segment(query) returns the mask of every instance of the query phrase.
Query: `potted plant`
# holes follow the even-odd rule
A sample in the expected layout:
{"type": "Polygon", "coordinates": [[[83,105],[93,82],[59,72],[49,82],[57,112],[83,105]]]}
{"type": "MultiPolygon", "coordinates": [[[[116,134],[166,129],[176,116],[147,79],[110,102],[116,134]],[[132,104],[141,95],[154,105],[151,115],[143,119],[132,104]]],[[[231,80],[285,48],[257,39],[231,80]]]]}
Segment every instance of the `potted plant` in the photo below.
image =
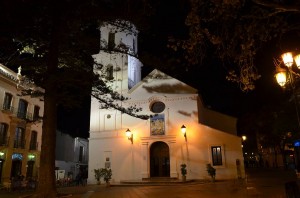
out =
{"type": "Polygon", "coordinates": [[[94,174],[96,181],[97,179],[97,184],[100,185],[101,184],[101,180],[100,182],[102,175],[101,169],[94,169],[94,174]]]}
{"type": "Polygon", "coordinates": [[[186,164],[181,164],[181,169],[182,181],[185,182],[186,180],[186,176],[187,172],[186,168],[186,164]]]}
{"type": "Polygon", "coordinates": [[[212,164],[207,164],[206,169],[207,167],[207,171],[210,176],[212,180],[213,183],[215,180],[216,173],[216,169],[215,168],[210,165],[212,164]]]}
{"type": "Polygon", "coordinates": [[[110,185],[110,181],[112,176],[112,170],[109,168],[101,168],[100,173],[101,171],[101,175],[102,175],[104,180],[106,183],[107,187],[111,186],[110,185]]]}

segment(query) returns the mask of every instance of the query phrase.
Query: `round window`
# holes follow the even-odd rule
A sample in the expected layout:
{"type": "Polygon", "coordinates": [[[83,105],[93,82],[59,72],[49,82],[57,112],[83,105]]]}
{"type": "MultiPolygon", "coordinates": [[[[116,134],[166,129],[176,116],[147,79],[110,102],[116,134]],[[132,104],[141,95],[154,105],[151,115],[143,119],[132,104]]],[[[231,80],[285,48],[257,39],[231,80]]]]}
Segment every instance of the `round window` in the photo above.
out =
{"type": "Polygon", "coordinates": [[[155,102],[151,105],[150,110],[154,113],[162,113],[160,112],[164,111],[165,107],[165,104],[162,102],[155,102]]]}

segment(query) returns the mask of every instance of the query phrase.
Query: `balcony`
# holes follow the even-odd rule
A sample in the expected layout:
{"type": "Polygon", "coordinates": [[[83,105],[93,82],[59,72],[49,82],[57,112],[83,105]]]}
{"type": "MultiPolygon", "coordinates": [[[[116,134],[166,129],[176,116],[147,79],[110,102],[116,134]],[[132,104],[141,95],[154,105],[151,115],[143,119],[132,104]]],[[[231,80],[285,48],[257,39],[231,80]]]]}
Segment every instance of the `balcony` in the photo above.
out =
{"type": "Polygon", "coordinates": [[[38,142],[31,142],[29,146],[29,150],[37,150],[38,146],[38,142]]]}
{"type": "Polygon", "coordinates": [[[26,149],[25,148],[25,140],[14,140],[14,148],[26,149]]]}
{"type": "Polygon", "coordinates": [[[10,105],[4,104],[2,106],[2,111],[5,113],[12,114],[14,111],[14,107],[10,105]]]}
{"type": "Polygon", "coordinates": [[[33,120],[32,113],[30,113],[18,111],[17,113],[17,117],[24,120],[28,120],[32,121],[33,120]]]}
{"type": "Polygon", "coordinates": [[[9,145],[9,137],[0,137],[0,147],[3,147],[1,146],[6,147],[9,145]]]}

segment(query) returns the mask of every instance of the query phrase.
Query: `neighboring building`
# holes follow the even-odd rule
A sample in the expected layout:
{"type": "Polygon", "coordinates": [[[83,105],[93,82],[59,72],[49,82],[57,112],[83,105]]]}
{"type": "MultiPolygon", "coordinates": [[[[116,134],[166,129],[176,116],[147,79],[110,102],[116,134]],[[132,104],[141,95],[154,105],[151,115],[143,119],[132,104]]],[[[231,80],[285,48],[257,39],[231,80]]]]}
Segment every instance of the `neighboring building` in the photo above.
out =
{"type": "MultiPolygon", "coordinates": [[[[209,178],[206,168],[208,162],[216,168],[216,179],[234,179],[245,176],[241,143],[241,138],[236,136],[236,119],[210,110],[205,108],[196,90],[186,84],[155,69],[141,81],[141,70],[142,64],[137,58],[137,36],[138,32],[132,24],[130,30],[122,28],[122,24],[117,27],[108,23],[104,23],[100,30],[101,35],[100,52],[93,56],[96,62],[104,66],[104,70],[94,66],[94,72],[106,72],[107,79],[115,79],[111,84],[112,88],[129,99],[119,103],[123,107],[135,106],[142,108],[141,115],[149,115],[150,119],[144,120],[135,118],[114,109],[101,109],[101,104],[93,97],[91,101],[90,133],[89,144],[89,183],[96,183],[94,176],[94,169],[108,167],[112,169],[112,182],[119,182],[123,180],[151,179],[156,177],[181,178],[180,167],[183,163],[187,165],[187,179],[205,179],[209,178]],[[118,53],[107,53],[107,49],[113,49],[117,47],[118,53]],[[186,132],[184,136],[181,131],[182,124],[186,126],[186,132]],[[129,129],[133,135],[126,138],[125,133],[129,129]],[[118,32],[118,27],[123,31],[118,32]]],[[[129,25],[128,21],[123,23],[129,25]]]]}
{"type": "Polygon", "coordinates": [[[76,175],[80,172],[82,173],[87,171],[88,165],[88,140],[83,138],[77,137],[73,137],[68,134],[57,131],[56,134],[56,155],[55,166],[57,171],[56,172],[56,178],[58,179],[62,177],[75,179],[76,175]],[[63,173],[64,174],[59,174],[59,172],[63,173]]]}
{"type": "MultiPolygon", "coordinates": [[[[41,143],[42,131],[42,121],[38,118],[43,116],[44,104],[42,98],[35,98],[28,96],[21,96],[21,89],[23,85],[18,84],[21,76],[20,70],[18,74],[1,64],[0,65],[0,102],[1,106],[0,117],[0,176],[1,182],[8,181],[13,177],[16,177],[22,175],[26,177],[37,177],[38,175],[40,160],[41,143]]],[[[44,91],[41,88],[40,91],[44,91]]],[[[40,88],[34,87],[36,89],[40,88]]]]}

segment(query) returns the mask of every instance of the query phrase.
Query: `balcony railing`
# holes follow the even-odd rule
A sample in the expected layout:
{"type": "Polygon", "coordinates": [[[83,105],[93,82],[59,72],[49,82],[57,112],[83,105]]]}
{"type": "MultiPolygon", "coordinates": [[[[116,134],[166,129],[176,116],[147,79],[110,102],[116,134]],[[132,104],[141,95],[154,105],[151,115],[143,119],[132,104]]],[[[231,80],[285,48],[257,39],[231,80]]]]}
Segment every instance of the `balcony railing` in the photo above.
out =
{"type": "Polygon", "coordinates": [[[29,148],[29,150],[37,150],[38,146],[38,142],[31,142],[29,148]]]}
{"type": "Polygon", "coordinates": [[[13,113],[14,109],[14,107],[10,105],[4,104],[2,106],[2,110],[6,112],[13,113]]]}
{"type": "Polygon", "coordinates": [[[22,140],[14,140],[14,148],[19,148],[24,149],[25,147],[25,140],[20,141],[22,140]]]}
{"type": "Polygon", "coordinates": [[[32,121],[33,120],[32,115],[32,113],[30,113],[18,111],[17,113],[17,117],[21,119],[27,120],[31,120],[32,121]]]}
{"type": "Polygon", "coordinates": [[[12,114],[17,117],[24,120],[37,121],[39,118],[36,114],[33,118],[33,114],[31,113],[20,111],[15,111],[14,107],[10,105],[4,104],[2,104],[2,111],[7,113],[12,114]]]}
{"type": "Polygon", "coordinates": [[[9,137],[1,137],[0,135],[0,147],[3,146],[5,147],[9,145],[9,137]]]}

